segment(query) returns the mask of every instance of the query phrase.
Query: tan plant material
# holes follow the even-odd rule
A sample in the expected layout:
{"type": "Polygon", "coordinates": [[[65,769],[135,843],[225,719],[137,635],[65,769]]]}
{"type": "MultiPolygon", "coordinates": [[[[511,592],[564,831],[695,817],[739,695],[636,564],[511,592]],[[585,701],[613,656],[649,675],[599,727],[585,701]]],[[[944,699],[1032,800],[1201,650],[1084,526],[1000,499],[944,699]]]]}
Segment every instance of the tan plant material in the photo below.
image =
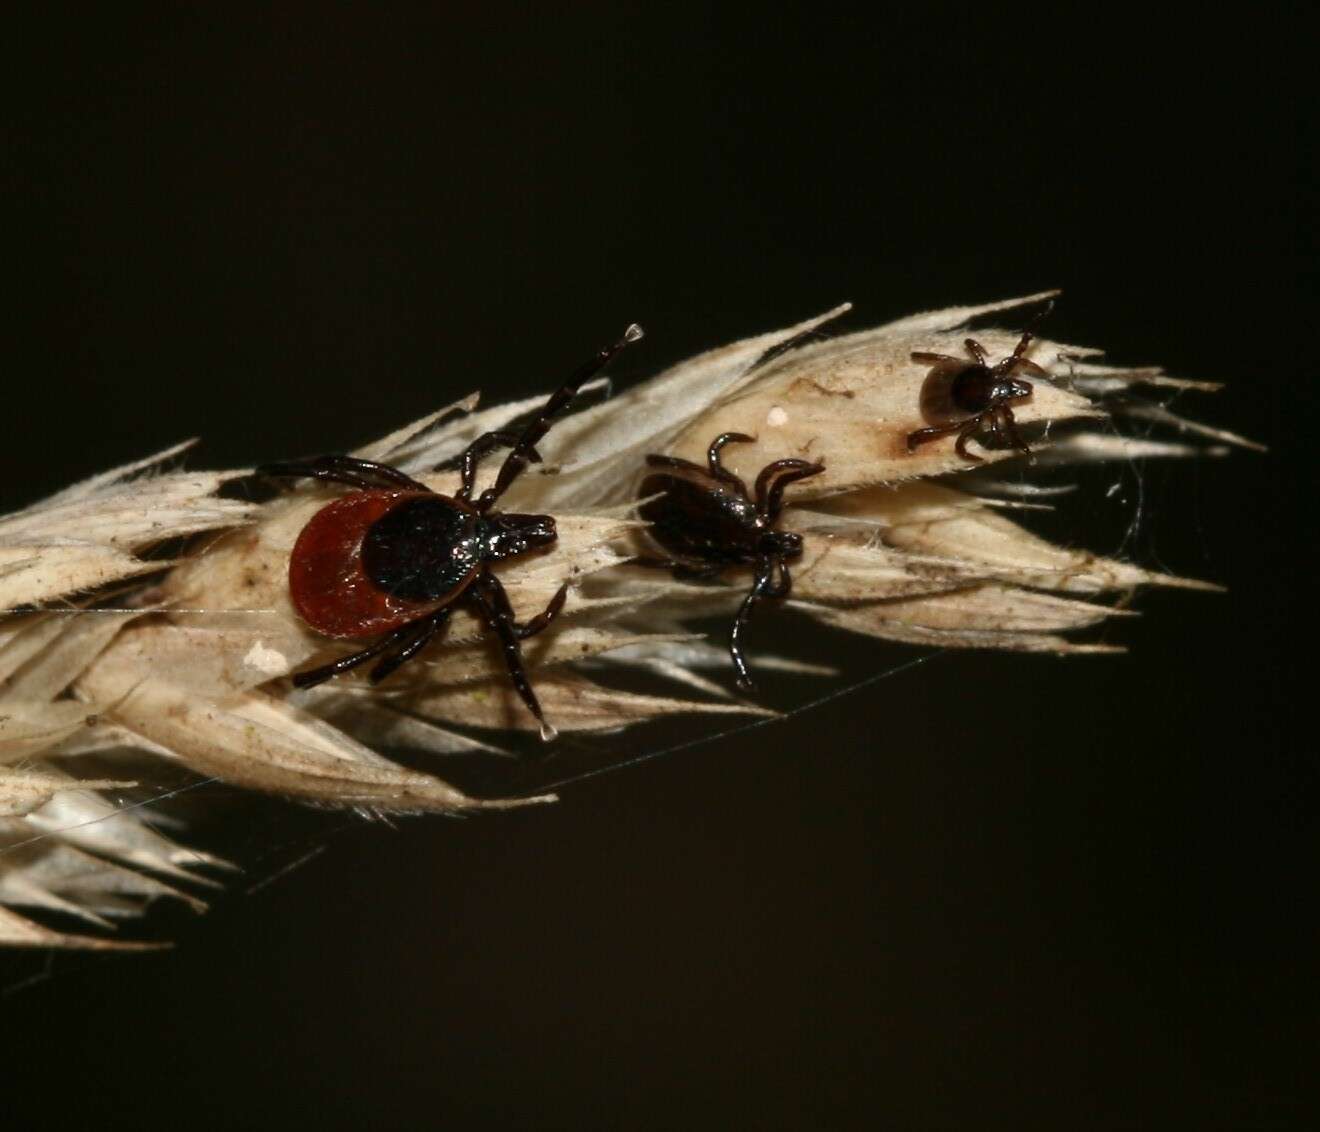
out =
{"type": "MultiPolygon", "coordinates": [[[[1072,653],[1115,651],[1073,634],[1129,612],[1121,599],[1143,585],[1214,588],[1049,542],[1027,531],[1013,512],[1068,499],[1030,481],[1035,466],[1151,455],[1182,456],[1250,443],[1172,414],[1158,391],[1214,388],[1144,368],[1103,366],[1097,350],[1038,339],[1029,356],[1052,375],[1014,412],[1031,439],[1035,460],[972,440],[976,466],[954,453],[952,436],[908,452],[906,436],[922,425],[918,394],[928,371],[911,352],[962,353],[966,322],[1048,299],[1049,295],[915,315],[879,328],[825,339],[819,330],[849,307],[706,353],[561,420],[539,446],[545,458],[510,489],[501,506],[556,516],[559,540],[547,553],[502,562],[499,573],[520,620],[540,611],[565,581],[571,588],[563,616],[523,651],[547,715],[561,730],[612,733],[671,714],[768,716],[775,706],[733,696],[726,645],[694,630],[703,617],[730,617],[747,590],[746,572],[730,571],[725,584],[695,585],[629,563],[650,547],[634,505],[646,454],[661,452],[700,461],[715,434],[735,430],[757,439],[725,449],[726,464],[749,481],[769,461],[795,456],[825,464],[825,472],[791,487],[781,526],[805,535],[790,605],[820,623],[875,637],[926,645],[1072,653]],[[1170,440],[1121,435],[1114,422],[1128,419],[1176,433],[1170,440]],[[643,694],[628,682],[641,674],[669,690],[643,694]]],[[[203,907],[195,893],[225,862],[174,843],[143,821],[134,774],[106,773],[126,758],[169,761],[196,775],[322,805],[353,807],[367,813],[463,813],[548,802],[554,797],[475,798],[432,774],[400,767],[377,749],[405,747],[435,755],[503,751],[501,736],[535,730],[480,622],[459,607],[444,638],[378,688],[356,674],[296,692],[287,674],[346,651],[301,622],[288,597],[289,552],[308,518],[344,489],[299,485],[258,506],[215,494],[226,481],[245,474],[172,471],[183,446],[89,480],[0,521],[0,750],[0,944],[100,948],[123,945],[43,926],[13,909],[53,912],[103,930],[162,896],[203,907]]],[[[479,436],[540,405],[541,398],[479,411],[475,394],[361,449],[357,455],[394,464],[446,494],[457,487],[455,474],[430,471],[479,436]]],[[[831,669],[768,632],[756,642],[755,668],[827,676],[831,669]]],[[[993,360],[1012,350],[1019,332],[994,328],[975,331],[993,360]]]]}

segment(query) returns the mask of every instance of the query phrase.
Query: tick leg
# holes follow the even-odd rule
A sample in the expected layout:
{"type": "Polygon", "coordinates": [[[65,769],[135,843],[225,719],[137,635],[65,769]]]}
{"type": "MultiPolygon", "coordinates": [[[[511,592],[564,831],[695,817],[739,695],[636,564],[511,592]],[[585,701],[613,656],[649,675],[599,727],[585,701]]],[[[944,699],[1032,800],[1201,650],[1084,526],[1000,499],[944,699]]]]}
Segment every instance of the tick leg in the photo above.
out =
{"type": "MultiPolygon", "coordinates": [[[[776,560],[765,558],[758,562],[755,580],[751,589],[744,599],[735,618],[730,635],[729,650],[735,670],[737,687],[745,691],[751,691],[756,688],[742,648],[742,638],[756,602],[763,597],[780,596],[780,591],[787,593],[790,583],[786,582],[786,572],[778,585],[771,585],[776,560]]],[[[779,568],[784,570],[781,562],[779,568]]]]}
{"type": "Polygon", "coordinates": [[[393,466],[346,455],[327,455],[319,458],[318,462],[337,470],[343,470],[378,480],[382,486],[393,486],[413,490],[430,491],[424,485],[393,466]]]}
{"type": "Polygon", "coordinates": [[[387,655],[377,664],[370,674],[369,679],[372,684],[378,684],[426,647],[441,629],[447,624],[451,611],[451,607],[445,607],[426,618],[418,633],[414,638],[393,654],[387,655]]]}
{"type": "Polygon", "coordinates": [[[705,469],[693,462],[682,458],[664,455],[652,454],[646,457],[646,462],[648,466],[694,471],[705,474],[705,469]]]}
{"type": "Polygon", "coordinates": [[[520,640],[525,640],[541,632],[551,624],[562,610],[565,603],[568,587],[564,583],[552,598],[546,609],[517,628],[517,634],[520,640]]]}
{"type": "Polygon", "coordinates": [[[960,421],[953,424],[923,428],[909,434],[906,441],[907,450],[911,454],[917,446],[938,438],[958,431],[966,425],[967,421],[960,421]]]}
{"type": "Polygon", "coordinates": [[[923,364],[934,365],[944,363],[952,363],[961,366],[967,365],[964,360],[945,354],[926,352],[913,352],[910,356],[911,360],[923,364]]]}
{"type": "Polygon", "coordinates": [[[978,341],[969,338],[965,341],[964,345],[980,365],[988,367],[987,356],[985,350],[978,341]]]}
{"type": "Polygon", "coordinates": [[[693,562],[676,559],[645,555],[640,555],[628,560],[627,564],[646,568],[670,570],[675,579],[680,581],[703,582],[712,580],[722,573],[728,563],[693,562]]]}
{"type": "Polygon", "coordinates": [[[800,459],[782,459],[766,466],[758,475],[755,485],[755,499],[758,513],[770,522],[777,520],[781,511],[783,491],[788,484],[816,475],[824,471],[824,465],[800,459]]]}
{"type": "MultiPolygon", "coordinates": [[[[502,446],[512,448],[517,444],[519,434],[506,430],[497,430],[483,434],[471,442],[465,450],[436,464],[434,470],[439,471],[460,469],[465,458],[471,455],[479,459],[498,447],[502,446]]],[[[538,464],[541,459],[539,454],[533,450],[529,453],[529,462],[538,464]]]]}
{"type": "Polygon", "coordinates": [[[604,369],[612,359],[628,345],[639,340],[643,335],[641,328],[634,323],[626,329],[622,337],[613,344],[602,349],[569,377],[566,381],[546,402],[533,421],[525,427],[503,463],[493,485],[482,493],[476,507],[481,512],[487,511],[525,469],[530,462],[535,446],[550,429],[559,415],[565,411],[582,385],[604,369]]]}
{"type": "Polygon", "coordinates": [[[492,591],[490,603],[498,615],[514,627],[518,639],[523,640],[539,634],[552,623],[562,610],[565,603],[568,590],[567,582],[561,586],[542,612],[520,626],[516,624],[514,611],[503,586],[491,576],[498,588],[492,591]]]}
{"type": "MultiPolygon", "coordinates": [[[[1054,301],[1050,300],[1040,312],[1035,316],[1024,330],[1019,341],[1011,355],[1000,362],[996,368],[1000,375],[1006,374],[1014,367],[1022,364],[1024,354],[1036,336],[1035,329],[1049,314],[1053,309],[1054,301]]],[[[1046,376],[1041,370],[1041,376],[1046,376]]]]}
{"type": "Polygon", "coordinates": [[[308,478],[366,489],[399,489],[428,492],[429,488],[389,465],[342,455],[327,455],[299,461],[276,462],[260,466],[255,470],[260,475],[285,478],[308,478]]]}
{"type": "Polygon", "coordinates": [[[756,686],[749,669],[742,648],[742,636],[759,595],[755,584],[742,603],[735,618],[730,636],[729,647],[730,654],[735,670],[737,687],[746,691],[754,691],[756,686]]]}
{"type": "Polygon", "coordinates": [[[813,328],[796,334],[772,347],[760,356],[749,368],[747,372],[751,373],[768,365],[773,361],[787,353],[798,348],[808,342],[815,340],[825,340],[826,336],[822,331],[813,328]]]}
{"type": "MultiPolygon", "coordinates": [[[[512,449],[518,442],[518,434],[507,431],[493,431],[478,437],[461,453],[436,465],[435,470],[440,471],[461,469],[462,483],[455,497],[465,500],[469,499],[474,486],[477,467],[482,457],[501,445],[512,449]]],[[[528,463],[541,463],[541,455],[533,447],[527,454],[528,463]]]]}
{"type": "Polygon", "coordinates": [[[556,737],[557,731],[547,722],[527,675],[523,661],[518,630],[514,622],[513,613],[503,586],[495,576],[486,572],[467,590],[499,642],[513,686],[540,726],[541,738],[546,742],[556,737]]]}
{"type": "Polygon", "coordinates": [[[307,688],[318,685],[334,677],[359,666],[391,650],[407,640],[419,627],[417,622],[412,622],[386,635],[372,645],[358,652],[343,657],[317,668],[294,674],[291,678],[293,685],[298,688],[307,688]]]}
{"type": "Polygon", "coordinates": [[[1024,370],[1039,378],[1050,379],[1051,375],[1045,369],[1029,359],[1019,357],[1012,361],[1012,365],[1005,369],[1005,374],[1017,370],[1024,370]]]}
{"type": "Polygon", "coordinates": [[[1000,405],[996,411],[996,433],[1020,452],[1029,456],[1032,451],[1022,438],[1016,426],[1016,420],[1011,408],[1006,405],[1000,405]]]}
{"type": "Polygon", "coordinates": [[[743,443],[755,443],[755,438],[744,433],[729,432],[718,435],[710,444],[707,453],[707,462],[710,475],[716,479],[729,484],[735,488],[745,499],[749,497],[744,481],[734,473],[724,468],[721,462],[720,454],[723,447],[730,442],[743,443]]]}
{"type": "Polygon", "coordinates": [[[968,451],[966,447],[966,442],[977,433],[982,423],[982,416],[977,416],[964,423],[965,426],[959,436],[955,446],[956,453],[971,462],[984,462],[983,458],[968,451]]]}
{"type": "Polygon", "coordinates": [[[792,579],[788,565],[782,558],[775,558],[771,561],[778,574],[778,580],[763,592],[761,596],[770,599],[786,599],[791,595],[792,587],[792,579]]]}

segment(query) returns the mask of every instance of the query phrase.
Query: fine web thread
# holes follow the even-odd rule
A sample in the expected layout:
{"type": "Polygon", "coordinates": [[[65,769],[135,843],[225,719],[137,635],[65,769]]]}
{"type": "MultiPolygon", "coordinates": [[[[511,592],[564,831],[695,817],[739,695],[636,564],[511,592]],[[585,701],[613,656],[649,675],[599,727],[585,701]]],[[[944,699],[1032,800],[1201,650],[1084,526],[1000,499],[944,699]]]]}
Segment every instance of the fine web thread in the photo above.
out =
{"type": "MultiPolygon", "coordinates": [[[[204,786],[219,782],[218,777],[208,777],[156,794],[144,799],[115,807],[113,812],[70,825],[42,832],[24,840],[9,844],[0,850],[0,857],[32,844],[129,813],[204,786]]],[[[77,789],[78,783],[72,782],[69,789],[77,789]]],[[[181,847],[183,852],[191,852],[185,847],[181,847]]]]}
{"type": "Polygon", "coordinates": [[[541,785],[526,794],[541,793],[633,767],[666,756],[753,731],[766,726],[782,722],[820,707],[887,678],[899,675],[946,654],[947,650],[937,650],[894,667],[871,675],[846,686],[824,694],[781,715],[758,719],[741,725],[647,752],[576,775],[541,785]]]}

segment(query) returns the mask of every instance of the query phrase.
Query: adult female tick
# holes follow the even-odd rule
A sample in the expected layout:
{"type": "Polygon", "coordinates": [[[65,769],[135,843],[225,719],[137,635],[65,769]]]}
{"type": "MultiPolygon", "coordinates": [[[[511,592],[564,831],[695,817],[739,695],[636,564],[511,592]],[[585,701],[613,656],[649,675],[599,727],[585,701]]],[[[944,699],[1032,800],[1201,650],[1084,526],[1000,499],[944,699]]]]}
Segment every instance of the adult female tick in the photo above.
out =
{"type": "Polygon", "coordinates": [[[1046,371],[1023,356],[1035,336],[1034,329],[1053,307],[1051,301],[1024,331],[1013,353],[991,367],[981,343],[969,338],[964,344],[974,361],[937,353],[915,352],[911,354],[912,361],[933,366],[922,386],[920,401],[921,413],[933,425],[910,433],[906,439],[909,454],[919,445],[954,432],[959,434],[954,449],[967,461],[981,462],[983,458],[967,451],[966,442],[986,425],[996,438],[1027,455],[1031,451],[1019,434],[1010,402],[1022,400],[1033,395],[1032,383],[1011,376],[1015,370],[1025,370],[1038,377],[1049,378],[1046,371]]]}
{"type": "Polygon", "coordinates": [[[787,563],[802,556],[802,535],[777,529],[785,488],[793,482],[821,473],[825,466],[800,459],[779,459],[761,469],[751,494],[742,479],[721,464],[720,450],[730,442],[754,442],[751,436],[731,432],[718,435],[708,446],[706,467],[672,456],[648,455],[645,462],[653,470],[639,485],[640,516],[650,523],[650,536],[671,556],[667,558],[643,556],[633,560],[638,565],[668,569],[680,580],[709,580],[733,566],[753,566],[754,581],[735,618],[728,645],[739,687],[747,691],[755,688],[741,643],[754,606],[761,599],[786,599],[791,591],[791,576],[787,563]]]}
{"type": "Polygon", "coordinates": [[[440,494],[392,466],[341,455],[264,465],[257,472],[271,477],[307,477],[356,489],[321,508],[303,528],[292,551],[289,568],[290,593],[297,612],[312,629],[332,638],[356,640],[380,635],[374,644],[322,666],[292,676],[296,687],[308,688],[379,657],[369,679],[377,684],[415,656],[442,630],[459,601],[470,603],[497,638],[514,687],[539,724],[543,740],[554,738],[522,664],[521,642],[545,629],[563,608],[568,586],[562,586],[543,611],[520,626],[492,564],[553,544],[558,539],[553,516],[502,512],[494,505],[530,463],[540,461],[535,448],[584,383],[600,372],[619,351],[642,337],[641,328],[633,324],[617,342],[601,350],[568,378],[520,433],[493,432],[482,435],[446,465],[461,470],[461,485],[452,497],[440,494]],[[472,500],[479,459],[501,445],[510,449],[492,485],[472,500]]]}

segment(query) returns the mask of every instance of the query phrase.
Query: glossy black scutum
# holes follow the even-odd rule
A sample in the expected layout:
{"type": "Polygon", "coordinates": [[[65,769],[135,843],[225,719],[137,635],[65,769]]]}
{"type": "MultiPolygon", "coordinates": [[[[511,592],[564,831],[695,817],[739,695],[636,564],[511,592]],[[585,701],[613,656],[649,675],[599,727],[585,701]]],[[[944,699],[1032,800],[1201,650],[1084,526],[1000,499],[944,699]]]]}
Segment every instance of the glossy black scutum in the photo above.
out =
{"type": "Polygon", "coordinates": [[[555,523],[551,516],[504,513],[480,514],[470,507],[438,494],[406,499],[372,524],[362,543],[363,568],[371,582],[386,592],[409,601],[434,602],[463,585],[482,563],[514,557],[556,541],[555,523]]]}
{"type": "Polygon", "coordinates": [[[475,512],[439,495],[406,499],[370,526],[362,546],[362,565],[371,582],[386,592],[409,601],[426,602],[438,600],[464,583],[485,557],[480,518],[475,512]]]}

